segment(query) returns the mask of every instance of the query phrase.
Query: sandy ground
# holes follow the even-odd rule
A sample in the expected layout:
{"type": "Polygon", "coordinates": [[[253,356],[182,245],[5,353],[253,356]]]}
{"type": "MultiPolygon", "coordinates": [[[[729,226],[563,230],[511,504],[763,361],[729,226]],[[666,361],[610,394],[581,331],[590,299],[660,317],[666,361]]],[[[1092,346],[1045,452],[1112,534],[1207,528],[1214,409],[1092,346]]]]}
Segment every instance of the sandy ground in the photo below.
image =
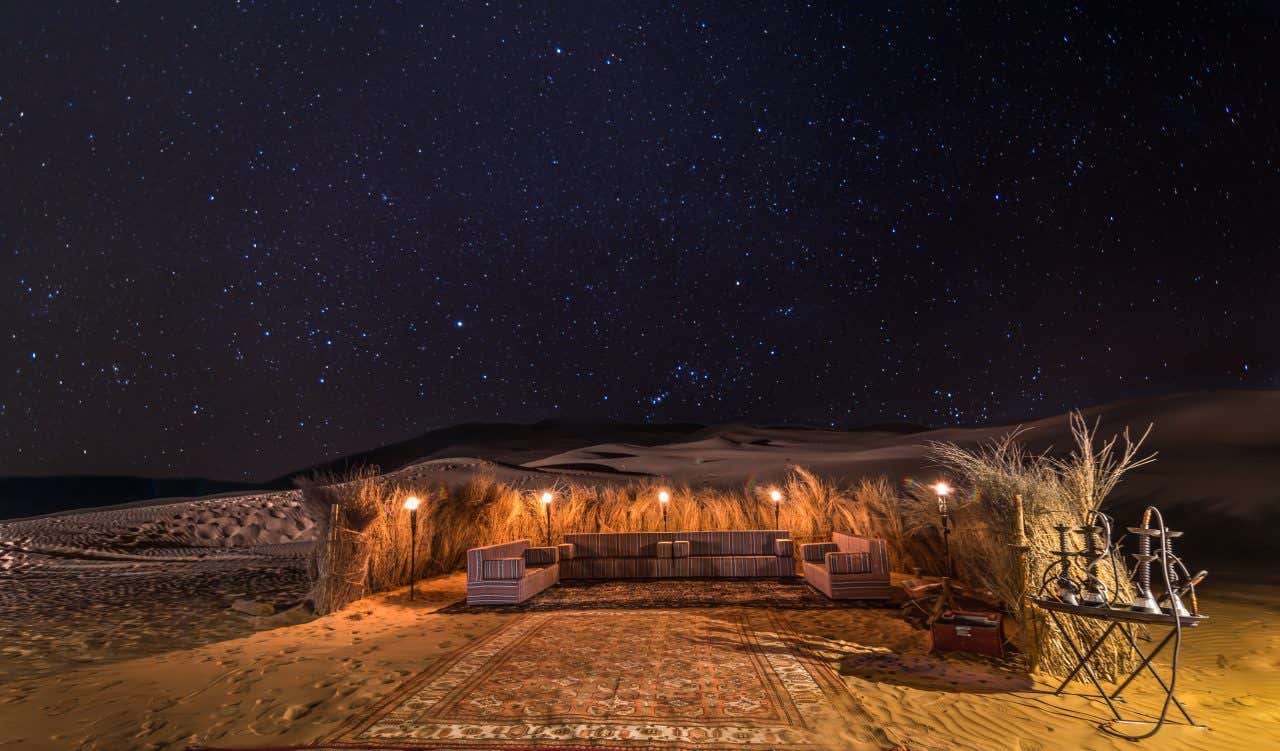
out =
{"type": "MultiPolygon", "coordinates": [[[[0,749],[182,749],[188,745],[257,746],[312,742],[376,701],[439,657],[518,615],[435,613],[464,596],[460,574],[430,581],[412,604],[401,591],[372,597],[330,617],[310,618],[298,606],[306,587],[304,556],[315,533],[295,491],[132,504],[0,523],[0,749]]],[[[1158,500],[1173,525],[1192,531],[1222,555],[1253,553],[1243,573],[1231,578],[1209,560],[1193,557],[1194,567],[1213,570],[1200,599],[1212,622],[1187,636],[1179,695],[1208,730],[1172,726],[1158,736],[1161,749],[1280,748],[1280,580],[1240,585],[1265,569],[1266,545],[1275,546],[1275,467],[1280,465],[1280,392],[1227,392],[1143,401],[1108,410],[1103,432],[1155,419],[1159,462],[1128,477],[1119,490],[1133,501],[1158,500]],[[1244,536],[1270,542],[1244,546],[1244,536]]],[[[839,669],[858,705],[858,743],[868,749],[1120,749],[1131,744],[1099,734],[1094,725],[1109,718],[1101,701],[1046,695],[1048,684],[997,671],[973,660],[929,656],[927,632],[912,629],[896,610],[795,610],[788,618],[839,669]]],[[[651,446],[605,443],[518,465],[476,458],[436,458],[398,470],[407,476],[445,482],[483,471],[509,482],[546,482],[547,472],[591,482],[619,481],[621,471],[648,474],[682,482],[740,484],[798,463],[841,478],[919,471],[924,440],[980,441],[1004,429],[954,430],[912,435],[728,427],[686,443],[651,446]]],[[[1065,445],[1065,418],[1036,422],[1036,441],[1065,445]]],[[[1137,707],[1150,706],[1151,691],[1133,695],[1137,707]]]]}
{"type": "MultiPolygon", "coordinates": [[[[446,614],[433,612],[463,597],[463,577],[457,574],[421,583],[414,603],[403,590],[371,597],[338,614],[312,620],[290,609],[266,618],[229,612],[223,603],[207,602],[203,619],[193,614],[176,630],[167,612],[140,594],[58,633],[46,648],[0,654],[0,749],[181,749],[192,743],[225,746],[277,745],[310,742],[330,732],[439,657],[519,614],[446,614]]],[[[1103,704],[1077,696],[1058,698],[1044,693],[1048,685],[965,658],[929,656],[927,632],[912,629],[894,610],[791,610],[788,621],[839,669],[858,707],[856,732],[865,748],[952,749],[1116,749],[1132,747],[1093,729],[1106,715],[1103,704]]],[[[1258,749],[1280,743],[1280,636],[1275,629],[1280,586],[1207,588],[1202,605],[1214,623],[1188,638],[1179,695],[1209,731],[1171,725],[1159,736],[1162,749],[1258,749]]],[[[42,623],[29,623],[11,609],[5,613],[4,644],[19,643],[10,628],[45,633],[42,623]]],[[[297,580],[284,573],[267,589],[300,591],[297,580]]],[[[1134,695],[1134,707],[1149,703],[1153,694],[1146,690],[1134,695]]]]}

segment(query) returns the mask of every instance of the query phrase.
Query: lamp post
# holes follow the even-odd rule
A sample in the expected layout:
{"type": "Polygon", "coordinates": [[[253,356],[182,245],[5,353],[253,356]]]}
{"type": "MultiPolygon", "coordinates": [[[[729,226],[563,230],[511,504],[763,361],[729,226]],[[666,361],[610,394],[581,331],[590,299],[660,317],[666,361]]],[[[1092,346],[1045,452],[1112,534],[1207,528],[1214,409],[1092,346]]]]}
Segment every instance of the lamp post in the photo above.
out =
{"type": "Polygon", "coordinates": [[[943,538],[946,563],[946,576],[949,578],[953,576],[953,563],[949,548],[950,520],[947,497],[952,491],[951,487],[945,482],[939,481],[933,487],[938,500],[938,507],[942,523],[943,538]]]}
{"type": "Polygon", "coordinates": [[[549,548],[552,544],[552,516],[551,505],[553,498],[552,492],[546,491],[541,494],[540,500],[545,510],[547,537],[547,545],[549,548]]]}
{"type": "Polygon", "coordinates": [[[928,621],[931,625],[946,612],[955,607],[951,580],[954,574],[953,569],[953,563],[949,547],[950,520],[947,496],[952,492],[952,488],[944,481],[940,481],[932,486],[938,500],[938,507],[942,522],[944,549],[944,553],[946,560],[946,570],[942,582],[942,590],[935,604],[928,621]]]}
{"type": "Polygon", "coordinates": [[[775,520],[775,524],[774,529],[780,529],[780,522],[779,518],[780,512],[780,503],[782,499],[782,493],[776,489],[770,490],[770,497],[773,503],[775,520]]]}
{"type": "Polygon", "coordinates": [[[414,496],[410,496],[405,499],[403,506],[409,513],[411,535],[410,574],[411,581],[410,588],[410,601],[414,600],[415,587],[416,581],[416,524],[417,513],[420,503],[420,499],[414,496]]]}
{"type": "Polygon", "coordinates": [[[665,490],[659,491],[658,498],[662,512],[663,530],[665,533],[668,529],[668,505],[670,498],[670,494],[665,490]]]}

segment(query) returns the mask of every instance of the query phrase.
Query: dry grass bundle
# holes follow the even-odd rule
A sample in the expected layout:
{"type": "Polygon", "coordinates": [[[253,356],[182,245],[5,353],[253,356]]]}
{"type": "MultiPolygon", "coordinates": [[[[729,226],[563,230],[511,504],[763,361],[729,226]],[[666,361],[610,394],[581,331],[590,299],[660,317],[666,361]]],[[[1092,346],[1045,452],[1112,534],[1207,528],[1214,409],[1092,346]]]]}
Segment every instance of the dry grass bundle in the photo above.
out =
{"type": "Polygon", "coordinates": [[[348,603],[364,596],[367,592],[369,563],[373,550],[370,540],[371,531],[381,515],[380,508],[384,501],[380,489],[382,479],[374,466],[357,469],[344,476],[324,473],[299,481],[304,504],[316,522],[319,542],[314,548],[307,565],[313,584],[308,597],[317,613],[323,614],[336,611],[348,603]]]}
{"type": "MultiPolygon", "coordinates": [[[[663,511],[657,501],[659,489],[670,492],[667,529],[760,529],[774,526],[774,506],[765,487],[747,486],[739,490],[703,489],[664,485],[654,481],[604,485],[561,484],[550,489],[554,496],[551,530],[547,528],[545,509],[537,498],[547,487],[533,492],[506,485],[483,473],[450,488],[397,481],[394,475],[380,476],[375,469],[364,468],[343,476],[319,475],[298,481],[311,512],[319,522],[319,543],[312,553],[310,568],[314,584],[310,599],[318,613],[331,612],[369,593],[401,586],[410,578],[410,535],[408,514],[401,507],[403,499],[412,494],[424,501],[417,518],[416,576],[420,577],[456,570],[465,564],[465,552],[472,547],[528,538],[533,546],[558,541],[565,532],[661,531],[663,511]]],[[[846,529],[851,507],[847,495],[833,483],[796,467],[781,486],[786,499],[779,509],[781,525],[799,542],[829,539],[833,528],[846,529]]]]}

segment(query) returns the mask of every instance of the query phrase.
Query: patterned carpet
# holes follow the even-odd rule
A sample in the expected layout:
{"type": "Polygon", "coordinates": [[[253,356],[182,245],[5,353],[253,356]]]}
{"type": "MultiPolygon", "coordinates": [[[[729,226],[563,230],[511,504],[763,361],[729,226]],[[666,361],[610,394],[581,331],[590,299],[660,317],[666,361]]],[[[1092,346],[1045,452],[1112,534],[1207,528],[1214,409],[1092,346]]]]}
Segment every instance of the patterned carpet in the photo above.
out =
{"type": "Polygon", "coordinates": [[[825,664],[811,656],[780,615],[761,608],[713,611],[654,610],[639,612],[542,612],[525,614],[420,673],[370,713],[354,719],[319,748],[496,749],[702,749],[706,751],[798,750],[827,748],[848,730],[852,701],[837,675],[825,664]]]}
{"type": "Polygon", "coordinates": [[[874,601],[833,601],[800,580],[754,579],[728,580],[675,580],[576,581],[562,582],[518,605],[500,606],[489,605],[471,606],[462,600],[436,612],[451,614],[497,612],[531,612],[602,609],[606,610],[701,607],[785,608],[796,609],[838,609],[896,606],[874,601]]]}

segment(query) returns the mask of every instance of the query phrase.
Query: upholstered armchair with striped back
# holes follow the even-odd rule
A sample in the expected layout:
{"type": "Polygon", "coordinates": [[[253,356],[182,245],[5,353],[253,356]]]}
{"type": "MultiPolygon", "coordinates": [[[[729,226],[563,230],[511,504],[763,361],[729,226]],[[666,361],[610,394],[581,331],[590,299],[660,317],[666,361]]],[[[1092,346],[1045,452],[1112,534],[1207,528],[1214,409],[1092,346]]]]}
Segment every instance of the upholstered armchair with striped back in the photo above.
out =
{"type": "Polygon", "coordinates": [[[513,542],[472,549],[467,552],[467,604],[513,604],[522,602],[559,581],[559,563],[560,549],[556,547],[530,547],[527,539],[513,542]]]}
{"type": "Polygon", "coordinates": [[[890,599],[892,592],[886,541],[876,538],[862,538],[836,531],[831,542],[807,544],[801,546],[803,576],[807,582],[831,599],[890,599]]]}

